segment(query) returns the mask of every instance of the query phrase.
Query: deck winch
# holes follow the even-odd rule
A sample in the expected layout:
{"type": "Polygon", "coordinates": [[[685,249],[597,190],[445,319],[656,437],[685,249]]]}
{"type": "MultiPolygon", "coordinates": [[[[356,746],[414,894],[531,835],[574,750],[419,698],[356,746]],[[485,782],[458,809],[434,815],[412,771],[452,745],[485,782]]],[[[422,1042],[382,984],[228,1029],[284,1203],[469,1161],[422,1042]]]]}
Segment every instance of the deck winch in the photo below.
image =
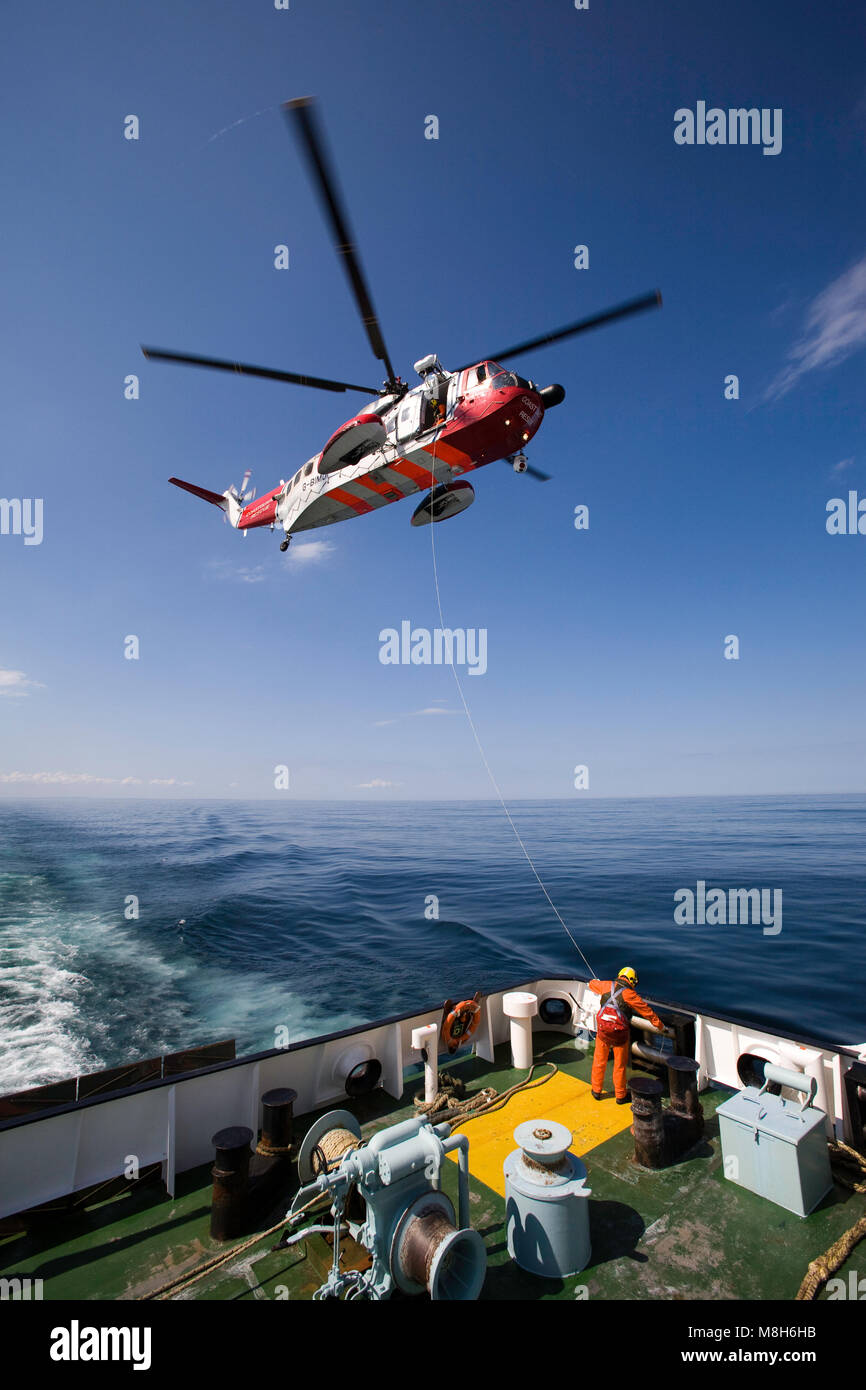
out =
{"type": "Polygon", "coordinates": [[[327,1279],[313,1297],[387,1298],[397,1289],[408,1295],[428,1292],[432,1299],[469,1301],[478,1298],[486,1273],[486,1252],[482,1238],[469,1225],[468,1138],[458,1134],[451,1137],[449,1124],[433,1125],[417,1116],[379,1131],[364,1145],[357,1119],[347,1111],[334,1111],[318,1119],[301,1144],[298,1166],[302,1187],[293,1201],[290,1217],[319,1193],[330,1193],[334,1228],[333,1263],[327,1279]],[[340,1268],[341,1227],[372,1254],[372,1265],[365,1271],[340,1268]],[[458,1150],[458,1217],[456,1224],[453,1203],[440,1189],[441,1169],[447,1152],[458,1150]]]}

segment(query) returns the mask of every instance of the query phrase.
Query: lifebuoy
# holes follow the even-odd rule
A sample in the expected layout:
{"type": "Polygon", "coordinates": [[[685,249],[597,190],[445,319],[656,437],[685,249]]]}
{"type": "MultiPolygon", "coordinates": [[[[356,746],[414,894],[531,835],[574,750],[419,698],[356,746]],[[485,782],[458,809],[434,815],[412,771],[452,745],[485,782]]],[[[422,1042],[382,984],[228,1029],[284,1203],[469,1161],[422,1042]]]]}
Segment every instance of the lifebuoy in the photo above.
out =
{"type": "Polygon", "coordinates": [[[454,1053],[460,1044],[472,1036],[480,1023],[481,1013],[481,1006],[475,1000],[465,1000],[451,1008],[445,1019],[442,1030],[442,1038],[449,1052],[454,1053]]]}

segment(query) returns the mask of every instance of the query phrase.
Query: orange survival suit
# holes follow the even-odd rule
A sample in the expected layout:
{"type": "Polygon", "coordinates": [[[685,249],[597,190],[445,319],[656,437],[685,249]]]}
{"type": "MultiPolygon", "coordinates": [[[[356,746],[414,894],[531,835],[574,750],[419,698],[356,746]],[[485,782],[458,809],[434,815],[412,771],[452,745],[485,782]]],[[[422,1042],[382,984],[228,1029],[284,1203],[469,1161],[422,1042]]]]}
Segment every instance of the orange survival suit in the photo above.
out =
{"type": "MultiPolygon", "coordinates": [[[[617,1034],[604,1034],[600,1029],[596,1039],[591,1078],[591,1087],[594,1094],[600,1095],[603,1089],[607,1062],[612,1048],[614,1056],[613,1079],[616,1100],[621,1101],[627,1098],[626,1070],[630,1044],[630,1032],[628,1028],[617,1034]]],[[[663,1024],[651,1007],[629,986],[627,981],[595,980],[589,981],[590,990],[601,996],[604,1004],[616,986],[619,1006],[627,1020],[632,1012],[636,1012],[651,1022],[654,1027],[662,1030],[663,1024]]]]}

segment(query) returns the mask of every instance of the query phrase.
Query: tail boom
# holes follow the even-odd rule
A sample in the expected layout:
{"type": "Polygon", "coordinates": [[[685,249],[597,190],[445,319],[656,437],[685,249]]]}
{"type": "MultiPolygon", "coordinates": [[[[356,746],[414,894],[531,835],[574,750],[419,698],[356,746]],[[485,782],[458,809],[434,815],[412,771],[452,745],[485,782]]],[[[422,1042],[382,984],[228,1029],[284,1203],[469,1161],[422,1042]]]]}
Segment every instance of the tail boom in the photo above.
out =
{"type": "Polygon", "coordinates": [[[172,484],[216,506],[226,513],[232,526],[237,527],[242,512],[242,508],[238,500],[231,491],[219,494],[184,480],[172,476],[168,481],[172,484]]]}

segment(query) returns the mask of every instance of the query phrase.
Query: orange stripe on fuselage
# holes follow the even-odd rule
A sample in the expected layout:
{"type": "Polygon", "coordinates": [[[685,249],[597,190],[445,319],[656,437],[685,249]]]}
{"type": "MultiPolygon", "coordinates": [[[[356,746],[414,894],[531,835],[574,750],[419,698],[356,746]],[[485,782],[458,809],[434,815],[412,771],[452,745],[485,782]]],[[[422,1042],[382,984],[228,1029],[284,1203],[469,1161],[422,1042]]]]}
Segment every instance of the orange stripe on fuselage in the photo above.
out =
{"type": "Polygon", "coordinates": [[[358,514],[364,514],[373,510],[373,506],[369,503],[351,493],[340,488],[335,488],[326,493],[327,497],[349,507],[358,514]]]}
{"type": "Polygon", "coordinates": [[[420,486],[431,487],[435,482],[435,478],[431,477],[431,470],[420,467],[406,459],[400,458],[387,465],[391,469],[410,479],[420,486]]]}
{"type": "Polygon", "coordinates": [[[472,464],[472,460],[469,455],[440,439],[434,444],[427,447],[425,451],[435,459],[441,459],[449,465],[455,465],[465,468],[472,464]]]}
{"type": "Polygon", "coordinates": [[[373,475],[369,474],[354,480],[355,483],[374,492],[390,501],[397,500],[405,495],[392,483],[383,482],[373,479],[373,475]]]}

